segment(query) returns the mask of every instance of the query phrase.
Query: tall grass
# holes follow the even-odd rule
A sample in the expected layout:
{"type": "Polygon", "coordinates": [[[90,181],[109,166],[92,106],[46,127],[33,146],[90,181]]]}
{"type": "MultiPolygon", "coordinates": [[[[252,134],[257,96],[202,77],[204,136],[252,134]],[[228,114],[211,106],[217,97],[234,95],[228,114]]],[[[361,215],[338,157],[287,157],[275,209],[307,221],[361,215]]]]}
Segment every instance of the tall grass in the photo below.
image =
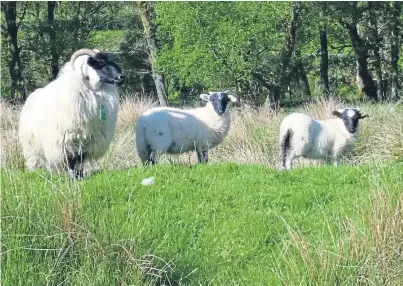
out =
{"type": "Polygon", "coordinates": [[[277,264],[274,271],[285,285],[295,285],[308,280],[310,285],[403,285],[403,214],[402,210],[403,202],[403,196],[400,191],[396,199],[390,199],[397,196],[391,194],[386,190],[374,190],[370,205],[370,211],[357,211],[357,222],[353,223],[350,219],[346,218],[338,227],[337,233],[332,228],[332,223],[326,220],[326,227],[324,232],[331,237],[330,244],[323,239],[319,240],[313,240],[306,237],[298,230],[288,227],[289,237],[284,242],[281,249],[281,255],[276,260],[277,264]]]}
{"type": "Polygon", "coordinates": [[[1,265],[4,285],[18,285],[17,281],[29,285],[286,285],[402,285],[403,237],[402,196],[403,180],[400,163],[388,165],[350,166],[315,168],[300,168],[286,173],[269,168],[244,164],[210,164],[193,167],[161,165],[150,168],[138,168],[127,170],[110,170],[79,183],[70,181],[67,176],[40,171],[31,173],[5,167],[1,175],[2,188],[1,199],[2,221],[1,265]],[[145,187],[141,185],[142,178],[156,176],[155,184],[145,187]]]}
{"type": "Polygon", "coordinates": [[[21,168],[24,164],[23,160],[21,147],[18,141],[18,126],[20,107],[16,107],[11,105],[4,101],[0,101],[0,167],[12,167],[21,168]]]}
{"type": "MultiPolygon", "coordinates": [[[[253,281],[255,276],[264,281],[262,270],[273,273],[283,285],[356,285],[403,285],[403,197],[398,190],[403,189],[401,166],[390,168],[393,176],[381,164],[391,160],[403,161],[403,106],[392,103],[372,104],[359,102],[356,106],[371,117],[361,121],[360,140],[351,156],[345,159],[345,164],[365,166],[357,168],[350,167],[297,170],[293,172],[275,172],[270,167],[278,167],[278,134],[281,121],[291,110],[286,109],[275,110],[232,108],[232,124],[229,134],[223,143],[211,151],[210,159],[213,163],[230,162],[264,165],[256,166],[208,165],[195,169],[184,166],[162,166],[124,171],[107,171],[100,177],[91,178],[82,184],[70,181],[65,177],[44,172],[25,173],[17,133],[20,108],[1,102],[0,159],[3,192],[0,196],[2,212],[2,235],[6,234],[8,242],[1,245],[2,269],[7,269],[9,282],[17,281],[27,266],[35,275],[24,275],[28,282],[54,284],[72,280],[87,285],[131,284],[138,285],[172,284],[183,285],[179,278],[190,282],[194,274],[203,282],[235,284],[243,279],[253,281]],[[360,202],[349,215],[341,211],[344,197],[356,201],[349,195],[350,191],[365,198],[370,195],[371,199],[360,202]],[[164,177],[163,184],[150,187],[148,192],[135,185],[152,172],[158,172],[157,181],[164,177]],[[276,255],[272,256],[259,251],[269,251],[271,242],[266,240],[266,249],[261,243],[251,226],[252,222],[261,226],[259,235],[273,238],[276,255]],[[324,220],[320,236],[312,236],[289,217],[312,227],[320,218],[324,220]],[[232,273],[231,256],[242,264],[243,257],[249,262],[232,273]],[[308,200],[305,196],[311,195],[310,188],[321,194],[320,203],[308,200]],[[166,246],[160,257],[157,253],[159,245],[172,238],[172,249],[166,246]],[[333,197],[339,197],[335,209],[324,210],[333,197]],[[218,277],[211,276],[215,270],[210,261],[215,261],[222,271],[218,277]],[[174,264],[177,250],[188,260],[174,264]],[[274,233],[279,221],[286,227],[281,234],[274,233]],[[242,243],[247,243],[250,239],[257,239],[248,250],[242,243]],[[322,208],[311,219],[304,216],[311,212],[322,208]],[[203,238],[203,230],[208,231],[205,244],[198,244],[203,238]],[[268,258],[274,262],[270,267],[263,262],[268,258]],[[187,277],[175,277],[180,269],[187,277]],[[171,231],[162,221],[170,224],[176,231],[171,231]],[[206,177],[215,182],[213,187],[208,184],[206,177]],[[219,220],[211,226],[211,216],[219,220]],[[186,249],[179,249],[176,243],[182,243],[186,249]],[[9,258],[18,259],[18,264],[9,258]],[[207,276],[199,275],[204,270],[207,276]],[[238,272],[239,277],[230,277],[238,272]]],[[[99,162],[91,162],[90,168],[106,170],[131,168],[140,164],[135,147],[135,124],[141,113],[158,104],[151,99],[126,97],[121,100],[115,137],[108,153],[99,162]]],[[[310,102],[294,109],[320,119],[331,118],[331,111],[348,106],[340,100],[330,99],[310,102]]],[[[195,164],[197,159],[194,153],[177,156],[164,156],[162,163],[176,163],[195,164]]],[[[316,165],[321,163],[300,159],[296,166],[316,165]]]]}
{"type": "MultiPolygon", "coordinates": [[[[279,127],[282,120],[291,111],[283,109],[275,111],[265,109],[237,108],[233,107],[231,111],[232,115],[232,124],[229,134],[223,143],[211,151],[210,162],[229,162],[262,164],[273,167],[279,167],[278,150],[278,143],[279,127]]],[[[403,160],[403,105],[391,103],[374,104],[366,103],[357,103],[356,107],[360,107],[363,113],[368,114],[370,117],[360,121],[360,139],[351,155],[344,161],[349,164],[359,164],[373,162],[383,162],[389,160],[403,160]]],[[[136,165],[140,162],[136,152],[135,143],[135,125],[138,118],[144,111],[159,104],[147,97],[138,98],[124,97],[121,101],[118,116],[116,135],[106,156],[101,160],[92,164],[92,168],[109,169],[117,169],[126,168],[136,165]]],[[[1,165],[14,165],[21,166],[23,162],[17,136],[18,119],[19,109],[1,102],[1,165]]],[[[317,119],[333,118],[330,114],[333,110],[350,106],[342,101],[335,99],[311,101],[293,110],[305,113],[317,119]]],[[[161,162],[173,162],[191,164],[197,163],[196,153],[188,153],[177,156],[163,156],[161,162]]],[[[297,159],[296,166],[318,165],[323,163],[309,160],[297,159]]]]}

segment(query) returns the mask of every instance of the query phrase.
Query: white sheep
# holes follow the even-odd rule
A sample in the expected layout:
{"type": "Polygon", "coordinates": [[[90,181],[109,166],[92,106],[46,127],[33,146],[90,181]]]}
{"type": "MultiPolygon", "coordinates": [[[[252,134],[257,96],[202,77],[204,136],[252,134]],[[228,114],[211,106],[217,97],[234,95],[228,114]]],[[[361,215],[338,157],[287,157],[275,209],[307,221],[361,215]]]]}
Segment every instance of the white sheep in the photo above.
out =
{"type": "Polygon", "coordinates": [[[284,118],[280,126],[280,151],[282,162],[282,168],[290,171],[294,158],[302,157],[312,159],[332,160],[333,165],[337,166],[342,156],[346,155],[352,150],[353,146],[358,139],[359,124],[359,120],[369,116],[367,115],[361,115],[359,108],[347,108],[332,112],[332,114],[339,118],[324,120],[314,120],[311,117],[301,113],[293,113],[284,118]]]}
{"type": "Polygon", "coordinates": [[[211,92],[209,94],[201,94],[200,97],[207,102],[205,107],[184,110],[184,109],[164,107],[153,108],[147,111],[138,118],[136,129],[136,142],[137,152],[144,165],[150,162],[153,164],[157,163],[157,154],[178,154],[183,152],[196,151],[198,156],[198,163],[208,163],[208,150],[215,147],[222,142],[228,133],[231,124],[231,120],[229,108],[230,102],[236,102],[236,98],[226,91],[224,92],[211,92]]]}
{"type": "Polygon", "coordinates": [[[19,139],[22,146],[26,167],[30,170],[44,166],[50,170],[59,170],[67,168],[71,176],[76,179],[83,178],[83,163],[88,160],[101,158],[106,152],[114,135],[117,117],[118,99],[117,101],[118,92],[115,85],[121,85],[125,79],[119,67],[114,62],[110,61],[106,55],[95,50],[82,49],[75,52],[72,56],[70,62],[66,63],[55,80],[51,82],[43,88],[35,90],[27,99],[20,114],[19,129],[19,139]]]}

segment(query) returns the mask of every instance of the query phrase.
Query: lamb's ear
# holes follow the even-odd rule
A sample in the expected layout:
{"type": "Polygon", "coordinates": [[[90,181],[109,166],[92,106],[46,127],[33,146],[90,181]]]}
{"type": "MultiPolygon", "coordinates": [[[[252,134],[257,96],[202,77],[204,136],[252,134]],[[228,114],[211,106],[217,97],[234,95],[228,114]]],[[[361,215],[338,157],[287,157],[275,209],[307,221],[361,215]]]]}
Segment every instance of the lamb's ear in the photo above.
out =
{"type": "Polygon", "coordinates": [[[233,103],[237,101],[237,100],[234,96],[230,95],[228,95],[228,98],[232,101],[230,102],[234,102],[233,103]]]}
{"type": "Polygon", "coordinates": [[[210,101],[210,95],[206,94],[201,94],[200,97],[202,99],[205,101],[210,101]]]}
{"type": "Polygon", "coordinates": [[[339,118],[342,118],[342,113],[341,113],[338,111],[333,111],[331,114],[339,118]]]}
{"type": "Polygon", "coordinates": [[[369,117],[369,115],[361,115],[361,113],[359,119],[363,119],[369,117]]]}

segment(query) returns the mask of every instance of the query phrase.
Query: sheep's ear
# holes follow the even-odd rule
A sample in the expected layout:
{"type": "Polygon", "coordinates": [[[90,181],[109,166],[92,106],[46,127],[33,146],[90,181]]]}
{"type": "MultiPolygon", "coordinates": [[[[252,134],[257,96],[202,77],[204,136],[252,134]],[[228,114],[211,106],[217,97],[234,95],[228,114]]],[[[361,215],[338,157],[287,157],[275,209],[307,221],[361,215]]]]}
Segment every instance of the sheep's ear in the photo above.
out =
{"type": "Polygon", "coordinates": [[[237,100],[234,96],[230,95],[228,95],[228,98],[232,101],[230,102],[234,102],[233,103],[237,101],[237,100]]]}
{"type": "Polygon", "coordinates": [[[363,119],[369,117],[369,115],[361,115],[361,113],[359,119],[363,119]]]}
{"type": "Polygon", "coordinates": [[[212,95],[218,92],[209,92],[210,95],[212,95]]]}
{"type": "Polygon", "coordinates": [[[206,94],[201,94],[200,97],[202,99],[205,101],[210,101],[210,95],[206,94]]]}
{"type": "Polygon", "coordinates": [[[342,112],[341,114],[339,111],[333,111],[331,114],[339,118],[343,117],[342,116],[342,112]]]}

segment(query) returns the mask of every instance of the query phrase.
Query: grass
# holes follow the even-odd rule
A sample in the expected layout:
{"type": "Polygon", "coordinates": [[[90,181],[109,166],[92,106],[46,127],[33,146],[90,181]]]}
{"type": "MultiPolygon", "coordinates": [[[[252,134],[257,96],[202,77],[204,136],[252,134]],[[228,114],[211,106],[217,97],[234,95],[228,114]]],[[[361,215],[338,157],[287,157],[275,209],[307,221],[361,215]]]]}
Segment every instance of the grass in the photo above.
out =
{"type": "Polygon", "coordinates": [[[382,166],[307,167],[283,172],[259,165],[233,164],[227,163],[195,166],[177,165],[162,165],[152,168],[139,167],[126,170],[106,171],[95,175],[80,183],[72,183],[64,175],[52,175],[42,171],[35,173],[9,169],[2,172],[2,280],[5,285],[36,285],[64,283],[70,285],[138,285],[142,284],[189,285],[321,285],[373,283],[380,286],[386,278],[389,286],[402,281],[403,269],[401,249],[403,245],[403,216],[399,208],[403,202],[403,165],[398,163],[382,166]],[[143,178],[155,176],[155,184],[145,187],[140,184],[143,178]]]}
{"type": "Polygon", "coordinates": [[[278,171],[278,128],[284,116],[292,111],[301,111],[319,119],[329,118],[331,111],[347,105],[339,100],[316,101],[295,108],[272,111],[232,107],[232,127],[224,142],[211,152],[209,165],[196,165],[195,153],[163,157],[161,165],[143,169],[135,150],[135,123],[139,115],[156,103],[152,99],[125,97],[121,100],[115,137],[105,158],[87,165],[91,174],[81,183],[72,182],[63,174],[53,174],[40,170],[32,173],[25,171],[17,135],[19,108],[1,102],[0,146],[1,186],[1,280],[4,285],[295,285],[402,285],[403,269],[402,259],[403,239],[403,108],[401,104],[386,103],[380,104],[356,103],[370,118],[362,121],[359,141],[353,153],[337,168],[302,159],[297,162],[297,168],[290,172],[278,171]],[[142,179],[155,176],[155,185],[141,186],[142,179]]]}

